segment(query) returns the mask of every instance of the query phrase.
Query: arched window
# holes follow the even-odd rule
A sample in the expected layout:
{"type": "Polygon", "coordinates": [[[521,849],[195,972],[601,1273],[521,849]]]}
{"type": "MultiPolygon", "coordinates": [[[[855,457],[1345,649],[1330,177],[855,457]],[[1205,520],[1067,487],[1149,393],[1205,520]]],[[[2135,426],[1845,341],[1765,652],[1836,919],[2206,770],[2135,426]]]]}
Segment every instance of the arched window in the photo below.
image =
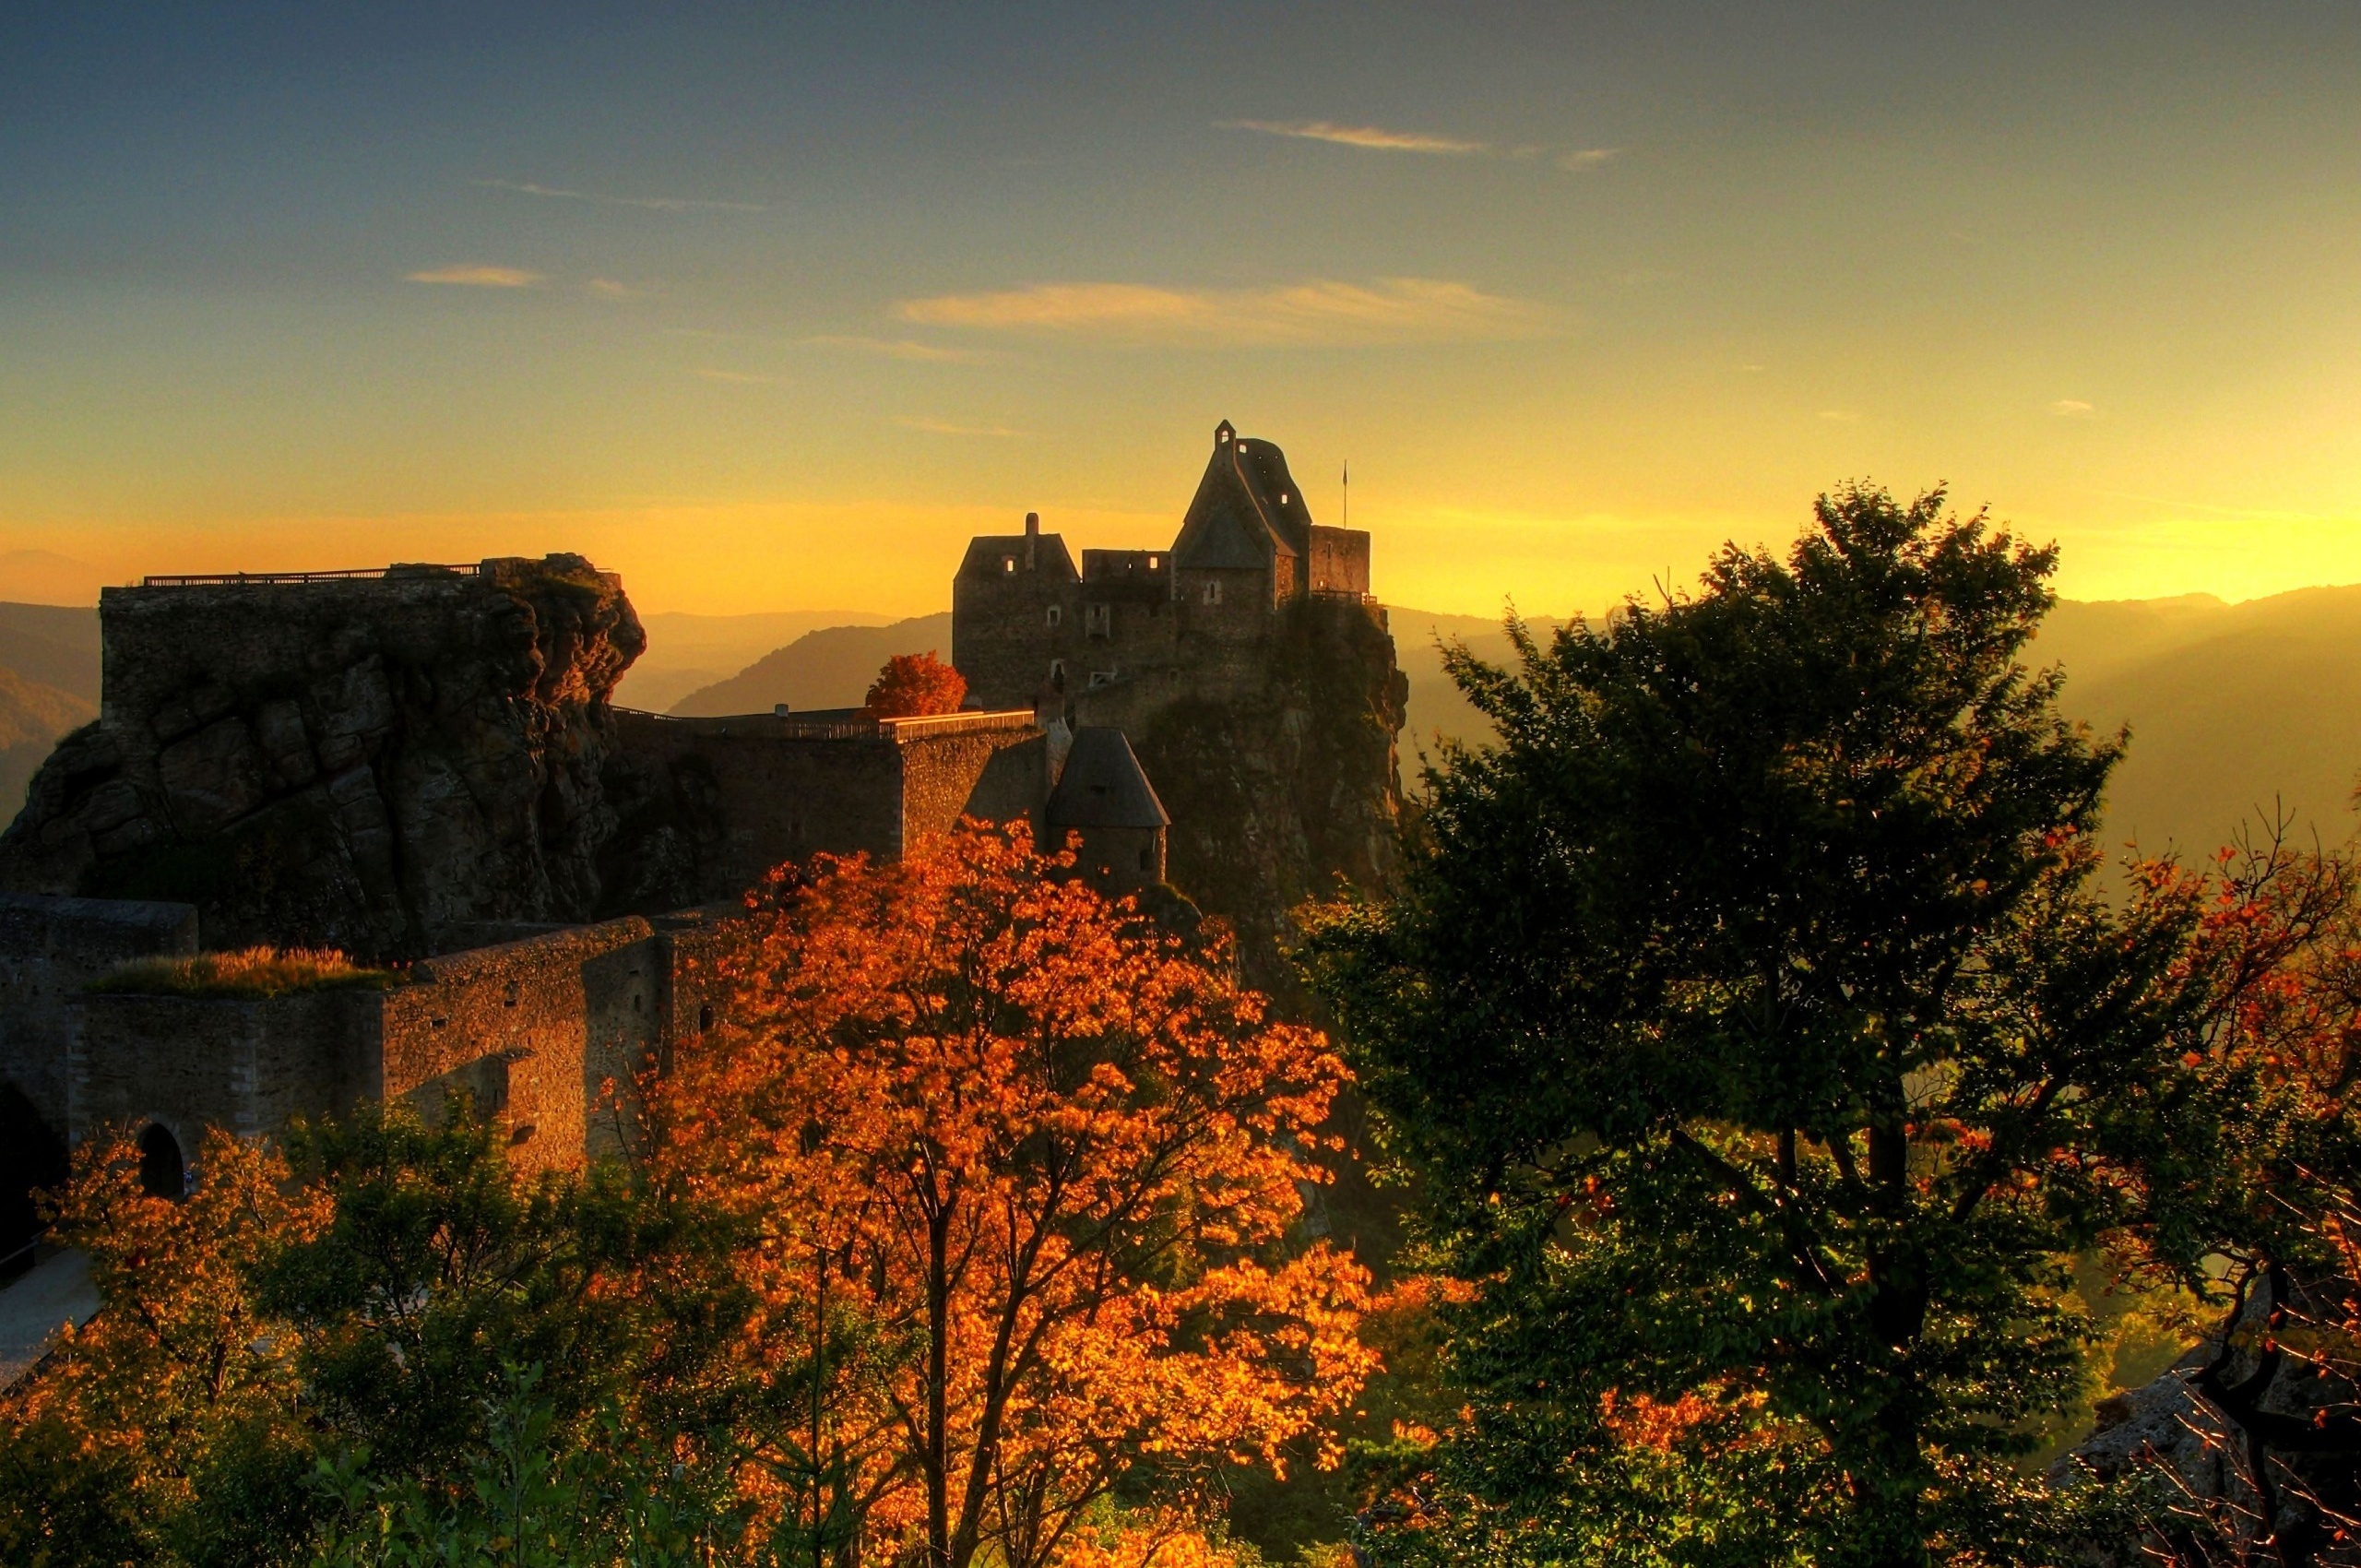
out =
{"type": "Polygon", "coordinates": [[[697,1016],[697,1029],[699,1034],[709,1033],[714,1024],[714,1014],[712,1005],[708,1003],[700,1004],[697,1016]]]}
{"type": "Polygon", "coordinates": [[[1211,579],[1204,584],[1203,599],[1204,603],[1209,605],[1221,603],[1221,582],[1217,579],[1211,579]]]}
{"type": "Polygon", "coordinates": [[[184,1155],[176,1137],[163,1124],[152,1123],[140,1133],[137,1143],[140,1158],[140,1179],[143,1189],[150,1194],[176,1200],[186,1195],[186,1173],[184,1155]]]}
{"type": "Polygon", "coordinates": [[[1047,607],[1046,614],[1047,624],[1051,628],[1059,627],[1062,620],[1062,607],[1054,604],[1047,607]]]}
{"type": "Polygon", "coordinates": [[[1065,669],[1062,660],[1053,660],[1050,667],[1050,682],[1052,690],[1062,695],[1065,689],[1065,669]]]}

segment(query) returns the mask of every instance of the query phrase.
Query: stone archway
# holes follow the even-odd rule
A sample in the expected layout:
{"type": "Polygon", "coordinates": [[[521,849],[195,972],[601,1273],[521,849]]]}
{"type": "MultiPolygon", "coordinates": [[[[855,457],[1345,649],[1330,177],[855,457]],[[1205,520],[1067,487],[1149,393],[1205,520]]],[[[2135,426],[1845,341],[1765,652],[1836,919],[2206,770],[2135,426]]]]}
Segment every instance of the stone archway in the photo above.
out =
{"type": "Polygon", "coordinates": [[[178,1138],[160,1122],[151,1122],[138,1134],[137,1144],[140,1158],[140,1179],[143,1189],[151,1194],[176,1200],[186,1195],[186,1159],[178,1138]]]}
{"type": "Polygon", "coordinates": [[[42,1229],[33,1194],[37,1190],[62,1185],[69,1174],[68,1146],[14,1082],[0,1081],[0,1284],[30,1266],[34,1258],[32,1244],[42,1229]]]}

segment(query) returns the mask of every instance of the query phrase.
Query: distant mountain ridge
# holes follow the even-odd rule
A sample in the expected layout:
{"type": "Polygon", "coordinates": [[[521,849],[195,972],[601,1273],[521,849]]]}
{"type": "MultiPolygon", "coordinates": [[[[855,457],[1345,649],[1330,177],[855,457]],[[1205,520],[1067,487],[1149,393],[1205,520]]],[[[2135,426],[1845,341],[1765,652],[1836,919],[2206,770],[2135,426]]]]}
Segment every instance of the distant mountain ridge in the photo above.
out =
{"type": "Polygon", "coordinates": [[[890,657],[932,651],[948,660],[952,621],[948,612],[875,626],[838,626],[812,631],[762,657],[729,679],[693,691],[670,707],[671,714],[687,717],[715,717],[771,711],[780,702],[798,709],[857,707],[890,657]]]}
{"type": "Polygon", "coordinates": [[[0,602],[0,815],[13,817],[30,778],[60,736],[97,717],[100,691],[100,634],[96,609],[0,602]]]}
{"type": "MultiPolygon", "coordinates": [[[[2207,594],[2151,600],[2060,601],[2029,651],[2036,667],[2063,667],[2065,714],[2106,735],[2129,725],[2132,741],[2109,790],[2105,828],[2112,849],[2135,841],[2142,853],[2178,852],[2186,861],[2203,860],[2248,825],[2260,829],[2284,813],[2297,834],[2337,844],[2355,829],[2352,802],[2361,766],[2361,585],[2302,589],[2233,605],[2207,594]]],[[[1434,752],[1435,739],[1479,736],[1487,725],[1444,675],[1436,638],[1459,639],[1489,661],[1506,662],[1513,651],[1498,622],[1399,608],[1391,612],[1399,657],[1412,686],[1404,742],[1406,771],[1415,766],[1418,749],[1434,752]]],[[[1554,623],[1535,622],[1544,639],[1554,623]]]]}

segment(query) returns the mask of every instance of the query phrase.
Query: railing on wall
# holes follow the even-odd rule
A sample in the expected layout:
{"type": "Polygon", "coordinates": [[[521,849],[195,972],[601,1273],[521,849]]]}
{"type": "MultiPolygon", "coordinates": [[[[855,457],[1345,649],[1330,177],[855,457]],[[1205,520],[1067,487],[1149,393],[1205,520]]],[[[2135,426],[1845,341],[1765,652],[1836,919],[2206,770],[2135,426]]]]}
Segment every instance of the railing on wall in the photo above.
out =
{"type": "Polygon", "coordinates": [[[148,576],[141,579],[143,588],[167,588],[229,585],[273,586],[445,575],[473,576],[483,575],[483,566],[479,563],[451,564],[402,563],[384,567],[313,572],[196,574],[148,576]]]}
{"type": "Polygon", "coordinates": [[[954,734],[1003,731],[1034,726],[1037,718],[1032,710],[962,711],[952,714],[877,719],[859,715],[858,710],[824,710],[811,715],[764,713],[726,716],[678,716],[619,707],[615,711],[711,734],[747,734],[795,740],[884,739],[902,742],[954,734]]]}

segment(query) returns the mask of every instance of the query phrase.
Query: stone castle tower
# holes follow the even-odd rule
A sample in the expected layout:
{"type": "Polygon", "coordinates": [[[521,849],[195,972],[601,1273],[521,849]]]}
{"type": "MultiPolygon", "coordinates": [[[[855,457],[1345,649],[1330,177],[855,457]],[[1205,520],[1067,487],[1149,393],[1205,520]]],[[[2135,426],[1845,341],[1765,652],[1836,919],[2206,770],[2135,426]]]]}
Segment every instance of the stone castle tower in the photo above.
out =
{"type": "Polygon", "coordinates": [[[1370,550],[1368,533],[1317,525],[1276,445],[1240,437],[1226,420],[1216,428],[1212,457],[1169,550],[1086,550],[1078,571],[1062,537],[1041,533],[1032,514],[1022,535],[982,536],[973,540],[954,583],[954,659],[975,698],[992,709],[1029,707],[1070,723],[1138,723],[1172,700],[1263,684],[1272,639],[1290,608],[1316,600],[1359,609],[1368,603],[1370,550]]]}
{"type": "Polygon", "coordinates": [[[1276,445],[1239,435],[1227,420],[1216,428],[1209,461],[1169,549],[1083,551],[1079,569],[1064,540],[1028,514],[1025,533],[974,538],[954,581],[953,660],[985,708],[1033,707],[1046,722],[1122,732],[1170,817],[1168,852],[1171,883],[1238,929],[1248,977],[1263,987],[1290,991],[1293,978],[1279,956],[1291,910],[1306,898],[1333,895],[1338,879],[1373,889],[1391,873],[1400,802],[1396,744],[1406,696],[1383,610],[1370,595],[1370,534],[1318,525],[1276,445]]]}

